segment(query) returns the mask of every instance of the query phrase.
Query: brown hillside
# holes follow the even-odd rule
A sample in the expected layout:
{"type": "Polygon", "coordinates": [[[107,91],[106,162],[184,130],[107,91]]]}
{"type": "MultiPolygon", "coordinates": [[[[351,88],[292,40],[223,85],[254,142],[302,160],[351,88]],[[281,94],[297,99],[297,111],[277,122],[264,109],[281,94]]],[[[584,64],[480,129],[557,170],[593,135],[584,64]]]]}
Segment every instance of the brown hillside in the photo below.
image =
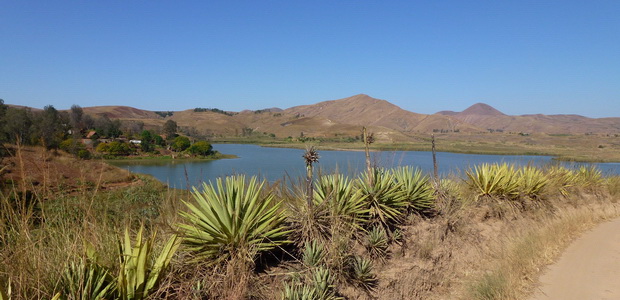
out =
{"type": "Polygon", "coordinates": [[[397,106],[392,104],[385,100],[376,99],[364,94],[360,94],[354,96],[338,100],[325,101],[312,105],[299,106],[287,109],[285,112],[293,114],[297,114],[307,117],[323,117],[338,123],[348,124],[362,126],[379,126],[405,133],[422,132],[430,132],[434,129],[447,129],[451,130],[458,129],[462,131],[479,130],[468,124],[464,125],[458,120],[439,115],[426,115],[414,113],[404,110],[397,106]]]}
{"type": "Polygon", "coordinates": [[[443,111],[430,115],[420,114],[404,110],[386,100],[376,99],[363,94],[336,100],[325,101],[310,105],[297,106],[284,110],[272,108],[255,111],[244,111],[230,115],[210,111],[196,112],[189,110],[175,112],[172,116],[164,118],[154,112],[123,106],[101,106],[84,108],[85,113],[93,115],[104,115],[114,119],[143,123],[146,129],[161,127],[167,119],[173,119],[181,128],[195,128],[197,134],[212,136],[240,136],[249,131],[264,134],[274,134],[280,138],[289,136],[296,137],[302,134],[314,137],[353,137],[359,135],[360,127],[365,126],[371,128],[379,139],[386,141],[406,141],[418,133],[430,133],[437,130],[458,131],[464,133],[483,132],[489,129],[507,132],[516,132],[562,134],[574,134],[593,133],[616,134],[620,132],[620,118],[595,119],[574,115],[530,115],[514,116],[506,115],[485,103],[477,103],[461,112],[443,111]]]}
{"type": "Polygon", "coordinates": [[[83,111],[88,114],[93,115],[106,116],[112,119],[162,119],[162,117],[151,111],[143,110],[131,107],[123,106],[97,106],[93,107],[87,107],[83,108],[83,111]]]}
{"type": "Polygon", "coordinates": [[[476,103],[468,108],[461,112],[456,114],[457,116],[474,115],[495,116],[504,116],[505,114],[494,108],[489,105],[482,103],[476,103]]]}

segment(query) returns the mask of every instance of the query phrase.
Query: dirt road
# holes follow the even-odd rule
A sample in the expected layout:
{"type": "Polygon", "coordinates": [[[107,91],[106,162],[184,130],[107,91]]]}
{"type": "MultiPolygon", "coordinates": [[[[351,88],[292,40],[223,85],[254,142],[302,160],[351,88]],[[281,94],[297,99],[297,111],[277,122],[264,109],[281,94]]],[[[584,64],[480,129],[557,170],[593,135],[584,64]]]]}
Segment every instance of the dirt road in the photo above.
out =
{"type": "Polygon", "coordinates": [[[550,266],[541,277],[540,282],[530,300],[598,300],[603,299],[607,300],[620,299],[620,218],[604,223],[586,233],[571,244],[561,256],[557,263],[550,266]]]}

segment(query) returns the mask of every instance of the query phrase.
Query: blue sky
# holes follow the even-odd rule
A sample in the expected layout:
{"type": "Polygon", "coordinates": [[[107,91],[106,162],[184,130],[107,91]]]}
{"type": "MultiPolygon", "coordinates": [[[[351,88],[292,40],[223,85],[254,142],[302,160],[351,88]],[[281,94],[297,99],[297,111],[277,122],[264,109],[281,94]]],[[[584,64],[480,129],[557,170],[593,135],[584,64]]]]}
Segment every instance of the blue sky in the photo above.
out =
{"type": "Polygon", "coordinates": [[[234,111],[275,107],[283,108],[342,98],[362,93],[391,102],[407,110],[422,113],[434,113],[441,110],[462,110],[477,102],[484,102],[508,114],[579,114],[592,117],[620,117],[620,1],[266,1],[0,1],[0,96],[6,103],[40,107],[50,104],[61,110],[71,106],[126,105],[149,110],[183,110],[201,106],[234,111]]]}

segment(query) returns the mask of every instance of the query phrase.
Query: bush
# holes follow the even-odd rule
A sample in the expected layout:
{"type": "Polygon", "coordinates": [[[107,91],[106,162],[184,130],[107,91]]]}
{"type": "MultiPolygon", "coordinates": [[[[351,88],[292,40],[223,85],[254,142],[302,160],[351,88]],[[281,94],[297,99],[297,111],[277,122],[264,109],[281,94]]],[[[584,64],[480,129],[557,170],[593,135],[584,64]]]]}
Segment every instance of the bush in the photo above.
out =
{"type": "Polygon", "coordinates": [[[505,163],[501,164],[490,164],[484,163],[473,168],[466,172],[468,179],[467,183],[477,194],[477,198],[487,196],[505,199],[513,199],[519,196],[519,182],[514,165],[509,165],[505,163]]]}
{"type": "Polygon", "coordinates": [[[394,181],[394,175],[387,171],[376,168],[372,170],[374,181],[373,183],[366,172],[358,182],[358,188],[362,195],[367,208],[369,209],[369,218],[371,224],[380,225],[384,226],[388,228],[399,223],[405,214],[408,204],[407,199],[401,188],[401,184],[394,181]]]}
{"type": "Polygon", "coordinates": [[[171,148],[176,151],[179,152],[183,151],[190,147],[191,144],[190,139],[184,136],[179,136],[177,137],[176,137],[171,145],[171,148]]]}
{"type": "Polygon", "coordinates": [[[402,167],[392,170],[392,173],[397,184],[400,184],[401,189],[404,193],[409,205],[410,209],[414,211],[420,212],[434,207],[435,199],[434,191],[429,181],[429,177],[425,175],[422,175],[422,171],[419,169],[406,166],[407,167],[402,167]]]}
{"type": "Polygon", "coordinates": [[[192,145],[188,148],[188,152],[189,152],[194,155],[207,156],[212,154],[212,145],[209,143],[205,141],[198,141],[192,145]]]}
{"type": "Polygon", "coordinates": [[[193,189],[194,204],[184,201],[190,212],[180,212],[182,217],[187,223],[179,224],[183,237],[183,242],[189,250],[195,253],[195,260],[205,262],[207,264],[236,259],[247,261],[253,260],[258,253],[288,242],[284,238],[288,232],[284,228],[284,215],[280,209],[280,202],[275,202],[272,194],[261,195],[265,182],[258,183],[256,176],[247,181],[244,175],[216,179],[216,186],[203,184],[203,191],[193,189]]]}

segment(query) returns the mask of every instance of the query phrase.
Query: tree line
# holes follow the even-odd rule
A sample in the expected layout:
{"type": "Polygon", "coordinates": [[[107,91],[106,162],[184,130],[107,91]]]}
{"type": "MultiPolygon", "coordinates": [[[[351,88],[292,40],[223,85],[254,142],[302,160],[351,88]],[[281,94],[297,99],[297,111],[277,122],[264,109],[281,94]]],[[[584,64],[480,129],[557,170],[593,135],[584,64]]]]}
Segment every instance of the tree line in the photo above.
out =
{"type": "Polygon", "coordinates": [[[85,159],[90,157],[92,152],[99,154],[118,156],[123,156],[141,153],[157,153],[161,148],[177,152],[186,152],[192,155],[206,156],[213,154],[212,147],[207,141],[197,141],[192,143],[188,137],[177,134],[178,127],[176,121],[168,120],[161,128],[146,130],[143,122],[113,120],[106,116],[93,116],[84,113],[83,109],[78,105],[73,105],[68,111],[59,111],[51,105],[46,106],[41,110],[32,110],[28,108],[6,106],[0,98],[0,143],[7,143],[23,145],[42,146],[49,150],[61,149],[85,159]],[[91,150],[86,145],[85,140],[90,140],[91,150]]]}

